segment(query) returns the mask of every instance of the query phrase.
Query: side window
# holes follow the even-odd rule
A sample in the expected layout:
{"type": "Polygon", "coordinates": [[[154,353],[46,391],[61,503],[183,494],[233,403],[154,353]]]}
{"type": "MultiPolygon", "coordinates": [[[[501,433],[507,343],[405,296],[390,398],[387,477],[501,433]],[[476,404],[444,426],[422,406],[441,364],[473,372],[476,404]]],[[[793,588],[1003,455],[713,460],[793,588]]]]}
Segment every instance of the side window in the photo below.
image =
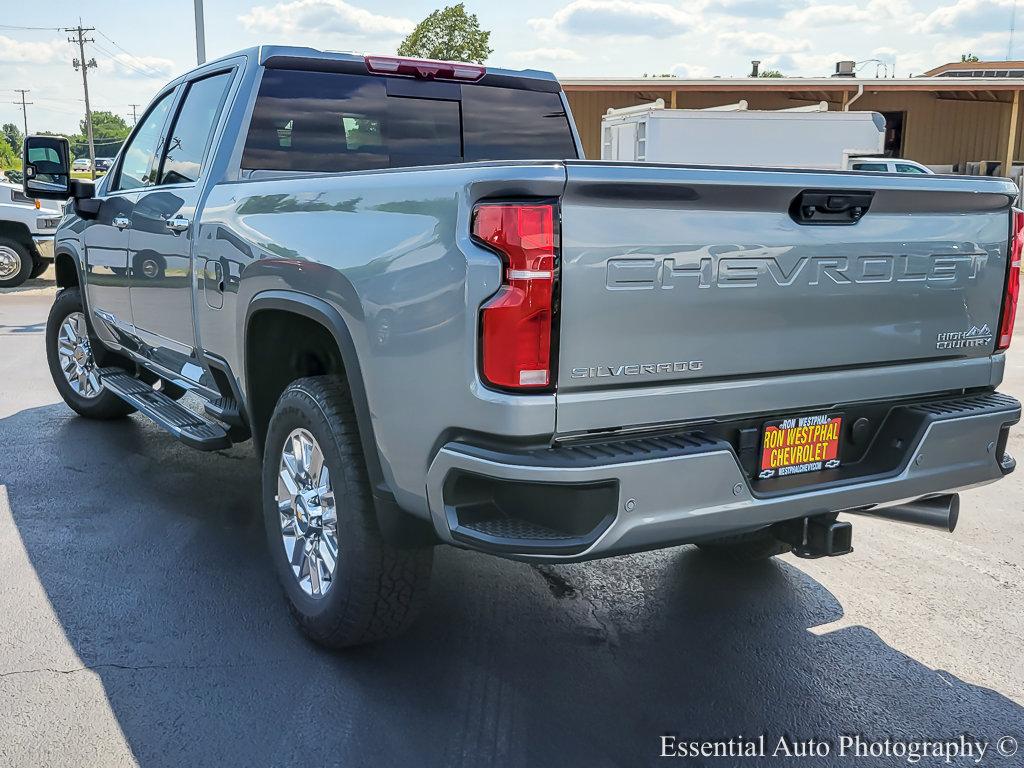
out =
{"type": "Polygon", "coordinates": [[[155,180],[148,175],[159,146],[162,130],[171,104],[174,91],[172,90],[163,96],[144,118],[139,129],[125,148],[118,179],[113,190],[130,190],[153,185],[155,180]]]}
{"type": "Polygon", "coordinates": [[[202,168],[203,160],[207,150],[231,81],[231,72],[225,72],[191,83],[168,137],[158,181],[160,185],[193,182],[199,178],[202,168]]]}
{"type": "Polygon", "coordinates": [[[910,164],[896,163],[895,168],[897,173],[924,174],[927,172],[923,169],[910,164]]]}
{"type": "Polygon", "coordinates": [[[560,94],[467,84],[462,86],[465,157],[466,161],[483,160],[532,159],[564,159],[578,156],[560,94]]]}
{"type": "Polygon", "coordinates": [[[854,163],[851,167],[852,170],[861,171],[886,172],[888,168],[886,163],[854,163]]]}
{"type": "Polygon", "coordinates": [[[334,172],[457,162],[463,159],[459,101],[388,96],[384,77],[269,69],[264,72],[242,158],[242,169],[334,172]]]}

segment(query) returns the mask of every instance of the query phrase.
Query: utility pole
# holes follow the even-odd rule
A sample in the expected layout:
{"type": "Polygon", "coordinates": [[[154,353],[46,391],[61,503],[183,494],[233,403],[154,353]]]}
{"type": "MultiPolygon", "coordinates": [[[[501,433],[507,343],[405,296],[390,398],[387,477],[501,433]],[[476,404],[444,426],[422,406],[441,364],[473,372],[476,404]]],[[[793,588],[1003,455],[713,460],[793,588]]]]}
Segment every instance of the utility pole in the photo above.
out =
{"type": "Polygon", "coordinates": [[[75,28],[65,28],[61,31],[74,33],[75,37],[69,37],[68,42],[79,45],[80,57],[73,60],[73,64],[76,71],[81,66],[85,101],[87,134],[90,157],[92,179],[95,181],[96,176],[95,161],[95,149],[92,118],[89,97],[87,74],[88,69],[98,66],[94,58],[86,61],[84,47],[85,43],[93,43],[94,39],[84,37],[85,33],[92,31],[96,28],[83,28],[80,21],[79,26],[75,28]]]}
{"type": "Polygon", "coordinates": [[[33,104],[33,102],[26,102],[25,99],[26,94],[31,91],[27,89],[14,89],[16,93],[20,93],[20,102],[13,102],[16,106],[20,106],[23,113],[24,134],[27,139],[28,135],[27,120],[27,105],[33,104]]]}
{"type": "Polygon", "coordinates": [[[1017,7],[1017,0],[1014,0],[1012,7],[1010,20],[1007,56],[1008,61],[1012,59],[1014,46],[1015,22],[1017,7]]]}
{"type": "Polygon", "coordinates": [[[133,122],[133,128],[137,123],[137,115],[136,110],[139,104],[132,104],[128,105],[132,108],[133,122]]]}
{"type": "Polygon", "coordinates": [[[203,0],[194,0],[196,38],[197,62],[199,66],[206,62],[205,37],[205,31],[203,9],[203,0]]]}

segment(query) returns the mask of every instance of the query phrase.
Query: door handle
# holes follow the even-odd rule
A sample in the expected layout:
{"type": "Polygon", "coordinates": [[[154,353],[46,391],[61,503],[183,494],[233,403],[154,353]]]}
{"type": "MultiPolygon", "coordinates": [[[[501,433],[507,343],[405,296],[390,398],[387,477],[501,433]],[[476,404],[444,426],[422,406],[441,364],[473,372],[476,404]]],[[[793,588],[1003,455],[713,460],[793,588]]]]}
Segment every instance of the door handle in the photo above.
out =
{"type": "Polygon", "coordinates": [[[190,219],[180,216],[176,216],[166,220],[166,227],[174,233],[180,233],[186,231],[190,225],[190,219]]]}
{"type": "Polygon", "coordinates": [[[117,216],[112,219],[112,225],[120,230],[124,230],[126,228],[131,226],[131,220],[124,216],[117,216]]]}
{"type": "Polygon", "coordinates": [[[803,190],[793,201],[790,207],[790,215],[798,224],[847,225],[856,224],[867,212],[873,199],[874,192],[865,192],[857,190],[803,190]]]}

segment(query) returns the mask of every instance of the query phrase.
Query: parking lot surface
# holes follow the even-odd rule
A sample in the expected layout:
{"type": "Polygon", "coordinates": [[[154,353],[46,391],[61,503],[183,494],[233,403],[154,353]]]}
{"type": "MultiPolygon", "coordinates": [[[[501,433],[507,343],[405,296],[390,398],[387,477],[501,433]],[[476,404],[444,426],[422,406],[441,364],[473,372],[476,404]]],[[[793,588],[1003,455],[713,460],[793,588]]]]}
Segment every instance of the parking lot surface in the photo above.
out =
{"type": "MultiPolygon", "coordinates": [[[[854,554],[805,562],[788,556],[755,566],[721,566],[689,546],[573,566],[537,567],[446,548],[437,550],[429,608],[409,635],[377,646],[334,655],[312,646],[293,627],[267,561],[258,514],[258,465],[249,444],[206,455],[181,446],[139,415],[106,424],[80,419],[60,401],[46,367],[42,336],[54,284],[49,277],[0,294],[0,723],[0,766],[191,765],[631,766],[657,763],[664,733],[687,740],[753,737],[832,740],[856,732],[869,738],[952,739],[966,733],[993,742],[1007,735],[1024,742],[1024,469],[1001,483],[965,493],[956,535],[854,517],[854,554]]],[[[853,765],[834,754],[814,759],[675,761],[703,765],[853,765]]],[[[1024,339],[1018,340],[1002,390],[1024,399],[1024,339]]],[[[1020,766],[1024,757],[1002,758],[992,748],[983,765],[1020,766]]],[[[1008,450],[1024,458],[1024,427],[1016,427],[1008,450]]],[[[903,758],[869,757],[856,765],[905,765],[903,758]]]]}

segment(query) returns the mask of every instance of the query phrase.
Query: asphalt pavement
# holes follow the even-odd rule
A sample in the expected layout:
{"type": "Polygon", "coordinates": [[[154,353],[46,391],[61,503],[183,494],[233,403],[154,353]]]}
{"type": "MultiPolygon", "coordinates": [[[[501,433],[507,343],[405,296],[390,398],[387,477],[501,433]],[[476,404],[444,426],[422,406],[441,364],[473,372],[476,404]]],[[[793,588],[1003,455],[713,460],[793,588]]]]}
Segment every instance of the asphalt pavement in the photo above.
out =
{"type": "MultiPolygon", "coordinates": [[[[855,518],[853,554],[806,562],[789,556],[754,566],[723,566],[688,546],[573,566],[535,567],[448,548],[437,550],[429,606],[413,631],[394,641],[345,653],[328,653],[307,642],[293,626],[268,564],[258,517],[258,465],[249,444],[210,454],[184,448],[137,414],[119,422],[87,422],[64,405],[50,381],[43,348],[44,323],[54,292],[52,276],[0,294],[0,766],[40,766],[631,766],[657,764],[665,734],[686,741],[765,737],[770,750],[780,739],[828,741],[830,754],[807,759],[675,759],[689,765],[908,765],[902,757],[844,758],[837,754],[842,734],[860,734],[866,741],[955,739],[965,733],[991,743],[981,766],[1024,766],[1024,469],[1001,483],[965,493],[955,535],[855,518]],[[1001,757],[995,744],[1008,735],[1022,744],[1016,757],[1001,757]]],[[[1003,391],[1024,399],[1024,337],[1011,355],[1003,391]]],[[[1011,437],[1010,452],[1024,458],[1024,426],[1011,437]]]]}

